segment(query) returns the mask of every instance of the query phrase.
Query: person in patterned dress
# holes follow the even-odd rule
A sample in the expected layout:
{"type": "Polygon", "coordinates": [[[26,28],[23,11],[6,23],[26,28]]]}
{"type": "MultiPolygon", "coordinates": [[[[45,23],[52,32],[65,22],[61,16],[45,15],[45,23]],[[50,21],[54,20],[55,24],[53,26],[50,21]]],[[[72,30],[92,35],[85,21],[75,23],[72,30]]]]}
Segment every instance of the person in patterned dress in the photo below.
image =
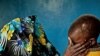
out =
{"type": "Polygon", "coordinates": [[[56,49],[47,38],[45,33],[40,23],[39,24],[36,18],[36,16],[29,16],[25,18],[16,18],[5,25],[4,26],[1,30],[0,33],[0,52],[1,56],[60,56],[60,55],[56,49]]]}

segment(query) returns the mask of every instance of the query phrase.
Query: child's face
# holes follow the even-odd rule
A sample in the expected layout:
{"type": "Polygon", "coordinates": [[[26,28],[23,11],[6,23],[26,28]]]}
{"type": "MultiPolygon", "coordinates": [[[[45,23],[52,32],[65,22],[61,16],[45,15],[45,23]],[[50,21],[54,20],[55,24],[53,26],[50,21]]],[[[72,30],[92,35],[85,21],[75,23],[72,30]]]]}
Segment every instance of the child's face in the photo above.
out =
{"type": "Polygon", "coordinates": [[[82,29],[76,29],[72,34],[71,33],[69,37],[72,39],[72,40],[74,44],[85,42],[88,38],[89,40],[89,37],[86,37],[86,34],[84,35],[81,30],[82,29]]]}

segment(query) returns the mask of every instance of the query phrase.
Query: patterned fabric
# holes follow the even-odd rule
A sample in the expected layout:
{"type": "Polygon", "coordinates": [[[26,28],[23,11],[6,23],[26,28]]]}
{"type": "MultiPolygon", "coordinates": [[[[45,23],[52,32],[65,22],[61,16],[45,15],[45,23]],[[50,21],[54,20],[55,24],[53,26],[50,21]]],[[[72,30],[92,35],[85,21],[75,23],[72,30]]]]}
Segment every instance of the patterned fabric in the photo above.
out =
{"type": "Polygon", "coordinates": [[[42,27],[41,24],[40,24],[36,21],[36,17],[34,16],[30,16],[28,17],[21,19],[23,18],[16,18],[7,24],[5,25],[4,26],[1,30],[0,33],[0,52],[2,56],[60,56],[59,54],[56,50],[54,46],[50,43],[45,34],[45,32],[44,32],[42,27]]]}

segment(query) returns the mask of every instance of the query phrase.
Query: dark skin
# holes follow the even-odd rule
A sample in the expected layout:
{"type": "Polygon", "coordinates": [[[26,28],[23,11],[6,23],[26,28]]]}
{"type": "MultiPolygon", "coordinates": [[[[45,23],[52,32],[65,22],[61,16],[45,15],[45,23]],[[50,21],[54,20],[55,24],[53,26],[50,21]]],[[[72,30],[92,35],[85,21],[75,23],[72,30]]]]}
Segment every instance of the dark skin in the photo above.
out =
{"type": "Polygon", "coordinates": [[[86,37],[86,36],[82,34],[81,29],[76,29],[69,37],[68,36],[69,44],[64,56],[86,56],[87,52],[88,53],[90,47],[91,49],[91,46],[96,45],[96,41],[95,38],[90,37],[92,38],[88,37],[86,37]]]}
{"type": "Polygon", "coordinates": [[[97,42],[97,39],[99,35],[100,31],[100,22],[95,16],[89,15],[86,15],[79,17],[71,26],[68,32],[68,34],[69,38],[68,36],[69,43],[68,47],[65,53],[65,56],[86,56],[87,52],[88,54],[88,50],[90,50],[92,48],[98,48],[99,46],[97,42]]]}

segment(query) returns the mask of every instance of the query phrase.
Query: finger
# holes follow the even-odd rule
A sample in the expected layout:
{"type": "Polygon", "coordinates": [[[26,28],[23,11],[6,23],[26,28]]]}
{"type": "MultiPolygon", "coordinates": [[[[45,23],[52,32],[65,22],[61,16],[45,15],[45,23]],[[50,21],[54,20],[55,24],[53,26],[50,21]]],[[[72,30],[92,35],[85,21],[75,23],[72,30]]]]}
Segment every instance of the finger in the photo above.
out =
{"type": "Polygon", "coordinates": [[[76,50],[80,50],[85,48],[89,48],[90,47],[90,43],[92,42],[86,42],[88,43],[83,43],[85,44],[81,45],[81,47],[80,47],[76,50]]]}
{"type": "Polygon", "coordinates": [[[87,50],[82,54],[80,55],[82,56],[86,56],[88,54],[89,50],[87,50]]]}
{"type": "Polygon", "coordinates": [[[87,42],[85,42],[74,45],[72,48],[75,49],[79,50],[83,48],[89,48],[92,44],[91,45],[92,41],[90,40],[87,42]]]}
{"type": "MultiPolygon", "coordinates": [[[[75,49],[74,49],[76,46],[73,48],[73,55],[77,55],[76,56],[80,54],[80,53],[84,53],[89,47],[90,42],[88,42],[79,47],[75,49]]],[[[78,44],[77,45],[78,47],[78,44]]]]}
{"type": "Polygon", "coordinates": [[[88,43],[84,43],[84,44],[80,46],[80,44],[76,49],[76,46],[72,48],[75,50],[72,52],[76,52],[88,49],[90,47],[90,43],[92,42],[86,42],[88,43]]]}
{"type": "Polygon", "coordinates": [[[74,53],[73,56],[77,56],[86,51],[86,48],[82,49],[81,50],[74,53]]]}
{"type": "Polygon", "coordinates": [[[92,42],[93,42],[90,38],[90,40],[84,43],[83,46],[84,47],[88,49],[89,48],[93,45],[92,42]]]}
{"type": "Polygon", "coordinates": [[[70,47],[70,48],[75,50],[76,49],[82,46],[82,43],[78,43],[80,44],[77,44],[73,46],[70,47]]]}

